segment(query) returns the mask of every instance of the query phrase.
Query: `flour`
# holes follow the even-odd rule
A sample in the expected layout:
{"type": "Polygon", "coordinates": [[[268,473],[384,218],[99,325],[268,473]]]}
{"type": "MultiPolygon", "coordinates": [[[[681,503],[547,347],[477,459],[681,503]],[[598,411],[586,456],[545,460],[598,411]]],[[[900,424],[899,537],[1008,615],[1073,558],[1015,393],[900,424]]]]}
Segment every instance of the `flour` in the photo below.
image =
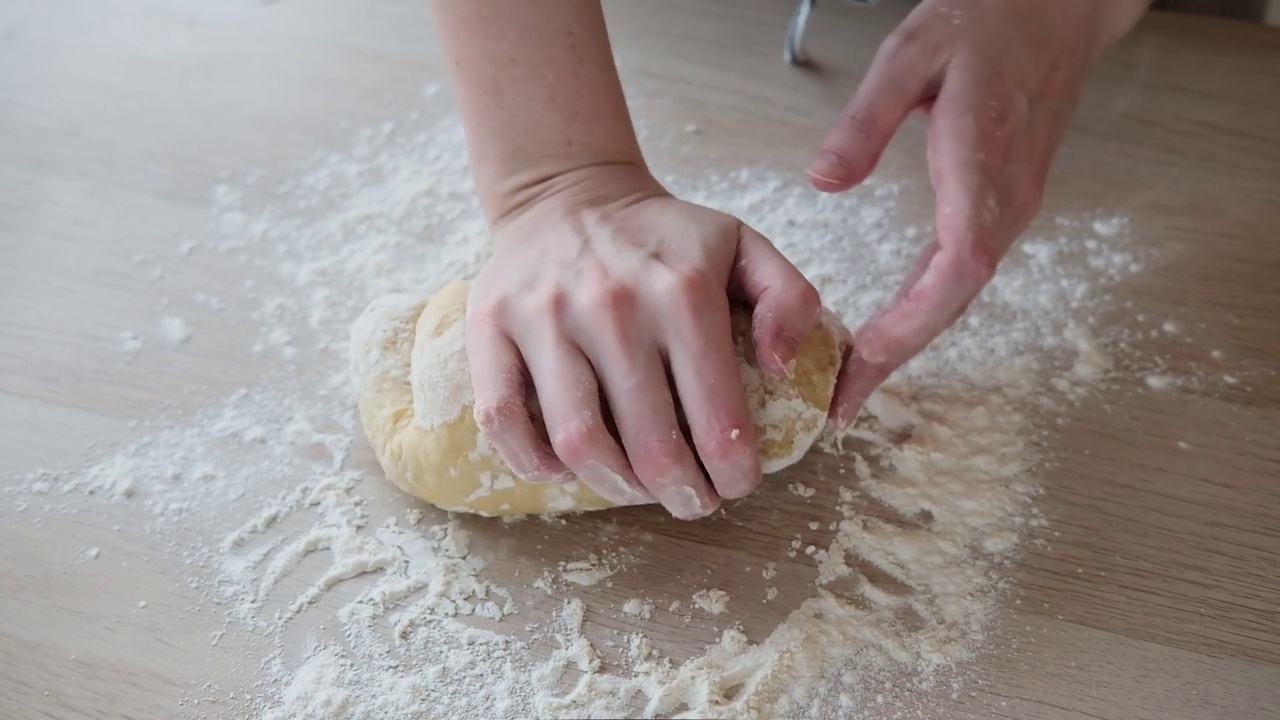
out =
{"type": "Polygon", "coordinates": [[[169,347],[176,348],[186,343],[192,337],[193,329],[181,317],[171,316],[162,316],[159,321],[159,335],[163,343],[169,347]]]}
{"type": "Polygon", "coordinates": [[[793,494],[803,498],[812,498],[816,493],[816,489],[797,482],[788,484],[788,488],[793,494]]]}
{"type": "Polygon", "coordinates": [[[130,331],[121,331],[118,336],[118,342],[121,352],[128,356],[136,355],[142,348],[145,343],[141,336],[134,332],[130,331]]]}
{"type": "MultiPolygon", "coordinates": [[[[647,620],[652,617],[654,610],[654,603],[637,598],[630,598],[623,604],[623,612],[629,616],[638,617],[647,620]]],[[[647,657],[648,652],[645,653],[647,657]]]]}
{"type": "MultiPolygon", "coordinates": [[[[393,293],[432,294],[448,281],[473,276],[485,257],[484,224],[473,197],[460,129],[414,115],[358,132],[347,151],[317,153],[302,171],[277,184],[255,174],[214,188],[210,234],[180,243],[170,257],[140,259],[140,273],[216,257],[241,269],[239,285],[223,295],[203,289],[190,301],[253,321],[261,335],[246,340],[269,380],[216,401],[197,414],[148,422],[139,436],[82,470],[34,473],[22,486],[32,502],[84,496],[137,508],[140,525],[190,568],[192,586],[226,619],[210,646],[236,638],[253,647],[264,677],[233,716],[258,720],[609,716],[770,717],[884,717],[911,711],[911,693],[952,690],[967,662],[981,652],[1024,535],[1044,523],[1035,509],[1038,435],[1047,414],[1116,376],[1115,338],[1093,318],[1112,303],[1111,288],[1154,262],[1129,246],[1130,224],[1123,216],[1064,217],[1037,224],[966,317],[869,400],[861,422],[846,433],[827,432],[820,446],[844,459],[819,485],[788,484],[823,520],[795,519],[759,574],[771,582],[763,602],[779,602],[779,563],[812,566],[811,584],[786,588],[802,600],[778,626],[754,640],[732,624],[766,607],[717,588],[697,592],[689,614],[684,603],[631,598],[620,606],[632,629],[617,657],[605,662],[596,616],[618,618],[617,599],[601,603],[594,591],[629,582],[630,564],[621,550],[644,541],[623,536],[579,537],[584,546],[572,557],[522,561],[518,586],[499,583],[471,525],[391,494],[369,464],[353,462],[360,436],[350,397],[346,351],[349,326],[371,299],[393,293]],[[719,641],[679,657],[662,654],[650,623],[693,620],[718,622],[719,641]],[[550,600],[558,604],[553,618],[538,615],[550,600]],[[823,540],[798,533],[828,527],[823,540]]],[[[741,217],[772,239],[818,285],[826,302],[849,323],[868,316],[891,294],[931,230],[903,223],[895,207],[911,186],[875,180],[844,196],[817,194],[796,184],[792,172],[750,168],[706,176],[662,175],[674,192],[741,217]]],[[[169,314],[158,321],[163,345],[180,346],[193,336],[188,323],[169,314]]],[[[558,518],[544,526],[549,533],[584,532],[558,518]]],[[[151,346],[121,336],[122,350],[145,354],[151,346]]]]}
{"type": "Polygon", "coordinates": [[[454,421],[465,408],[469,408],[475,403],[470,384],[457,382],[457,378],[470,378],[469,371],[465,364],[465,327],[461,322],[450,326],[438,335],[435,343],[415,343],[412,358],[412,369],[414,393],[413,405],[418,423],[425,428],[433,429],[454,421]]]}
{"type": "Polygon", "coordinates": [[[712,615],[720,615],[727,609],[730,598],[728,593],[720,589],[710,589],[698,591],[693,597],[693,604],[702,610],[712,615]]]}
{"type": "Polygon", "coordinates": [[[560,578],[566,582],[582,586],[592,586],[605,581],[620,570],[620,565],[601,558],[593,553],[585,560],[566,562],[560,564],[560,578]]]}

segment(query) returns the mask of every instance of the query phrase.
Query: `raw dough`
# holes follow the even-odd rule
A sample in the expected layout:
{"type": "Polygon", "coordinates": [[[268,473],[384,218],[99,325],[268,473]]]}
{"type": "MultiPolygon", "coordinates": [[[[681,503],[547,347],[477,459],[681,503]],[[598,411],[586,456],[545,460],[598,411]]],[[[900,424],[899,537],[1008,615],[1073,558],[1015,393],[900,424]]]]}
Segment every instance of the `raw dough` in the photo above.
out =
{"type": "MultiPolygon", "coordinates": [[[[616,506],[579,481],[560,484],[531,484],[516,478],[478,428],[473,416],[473,400],[463,338],[468,283],[455,281],[430,298],[396,294],[372,301],[351,329],[350,368],[362,423],[381,466],[391,481],[406,492],[446,510],[490,516],[523,513],[554,513],[603,509],[616,506]]],[[[776,381],[759,371],[749,339],[750,317],[746,310],[736,307],[733,318],[734,335],[755,422],[764,473],[775,472],[798,461],[823,431],[843,351],[838,321],[829,312],[800,349],[795,364],[795,380],[776,381]]]]}

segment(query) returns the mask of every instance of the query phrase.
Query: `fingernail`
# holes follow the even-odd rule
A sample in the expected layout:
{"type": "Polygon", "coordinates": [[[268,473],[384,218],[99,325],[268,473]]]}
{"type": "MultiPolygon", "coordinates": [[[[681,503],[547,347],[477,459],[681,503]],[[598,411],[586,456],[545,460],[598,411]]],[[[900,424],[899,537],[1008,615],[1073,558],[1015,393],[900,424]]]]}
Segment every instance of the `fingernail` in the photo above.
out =
{"type": "Polygon", "coordinates": [[[724,487],[716,488],[722,498],[731,500],[744,498],[756,490],[761,480],[761,468],[755,453],[745,452],[737,456],[722,462],[719,469],[723,470],[717,477],[732,479],[728,482],[723,482],[724,487]]]}
{"type": "Polygon", "coordinates": [[[674,488],[669,495],[669,502],[664,503],[675,518],[688,521],[700,519],[709,516],[719,507],[718,499],[703,498],[695,488],[685,485],[674,488]]]}
{"type": "Polygon", "coordinates": [[[624,477],[600,463],[593,462],[588,465],[587,471],[591,474],[591,484],[605,499],[620,505],[639,505],[653,503],[654,499],[642,489],[637,488],[624,477]]]}
{"type": "Polygon", "coordinates": [[[850,361],[858,362],[869,365],[884,365],[888,359],[888,354],[877,336],[865,332],[852,347],[850,361]]]}
{"type": "Polygon", "coordinates": [[[541,475],[531,457],[526,453],[522,451],[509,451],[505,460],[511,472],[517,476],[530,482],[542,482],[545,480],[533,479],[541,475]]]}
{"type": "Polygon", "coordinates": [[[573,479],[573,475],[559,474],[547,471],[534,470],[522,473],[518,472],[516,474],[527,482],[537,484],[558,484],[567,482],[573,479]]]}
{"type": "Polygon", "coordinates": [[[557,470],[546,467],[547,463],[536,455],[521,451],[510,465],[513,472],[519,477],[527,482],[539,484],[563,484],[575,481],[577,477],[567,469],[557,470]]]}
{"type": "Polygon", "coordinates": [[[839,405],[833,407],[828,419],[834,424],[836,429],[842,431],[848,428],[859,415],[863,404],[860,402],[841,406],[839,405]]]}
{"type": "Polygon", "coordinates": [[[795,361],[799,346],[799,341],[795,336],[788,333],[782,333],[777,340],[778,351],[774,354],[774,358],[782,377],[789,379],[794,379],[795,361]]]}
{"type": "Polygon", "coordinates": [[[838,184],[845,182],[848,177],[848,172],[836,155],[826,151],[822,151],[809,168],[808,173],[812,178],[829,183],[838,184]]]}

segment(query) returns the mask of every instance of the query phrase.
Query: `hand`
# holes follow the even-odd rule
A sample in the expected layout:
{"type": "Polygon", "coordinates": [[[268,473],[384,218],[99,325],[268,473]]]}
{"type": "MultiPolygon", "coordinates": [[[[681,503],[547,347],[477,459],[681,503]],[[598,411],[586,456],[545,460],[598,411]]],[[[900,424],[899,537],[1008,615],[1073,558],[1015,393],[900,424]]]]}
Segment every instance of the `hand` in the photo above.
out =
{"type": "Polygon", "coordinates": [[[830,192],[844,191],[868,177],[895,131],[914,109],[928,116],[927,153],[931,181],[936,195],[935,241],[924,250],[895,297],[855,333],[855,348],[843,367],[831,416],[841,426],[853,421],[871,391],[960,317],[993,275],[1000,259],[1039,211],[1049,166],[1067,127],[1087,73],[1100,54],[1135,24],[1148,3],[1144,0],[924,0],[883,44],[863,81],[808,171],[816,188],[830,192]]]}
{"type": "Polygon", "coordinates": [[[559,175],[524,194],[532,200],[493,221],[495,253],[472,285],[467,318],[467,350],[471,367],[477,421],[508,465],[525,481],[554,482],[576,475],[605,498],[623,504],[662,503],[674,516],[688,520],[711,514],[723,498],[743,498],[762,480],[757,441],[731,338],[729,293],[753,306],[753,340],[765,372],[783,376],[800,343],[817,323],[821,309],[817,292],[771,243],[736,218],[671,197],[642,166],[623,163],[590,166],[559,175]],[[547,434],[543,436],[526,400],[531,379],[547,434]],[[682,411],[695,447],[690,448],[678,423],[682,411]],[[611,434],[602,397],[607,403],[621,443],[611,434]]]}

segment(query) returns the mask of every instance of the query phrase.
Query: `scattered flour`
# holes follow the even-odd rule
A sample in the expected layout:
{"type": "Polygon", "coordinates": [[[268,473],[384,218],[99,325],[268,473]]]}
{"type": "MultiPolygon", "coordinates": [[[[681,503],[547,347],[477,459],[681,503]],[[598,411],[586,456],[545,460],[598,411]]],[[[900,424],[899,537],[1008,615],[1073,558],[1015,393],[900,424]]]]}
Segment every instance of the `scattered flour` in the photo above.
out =
{"type": "Polygon", "coordinates": [[[1128,224],[1127,218],[1116,216],[1095,220],[1092,224],[1092,228],[1100,237],[1107,238],[1115,237],[1127,228],[1128,224]]]}
{"type": "Polygon", "coordinates": [[[567,582],[582,586],[591,586],[605,581],[619,571],[620,566],[602,559],[593,553],[585,560],[566,562],[560,563],[560,577],[567,582]]]}
{"type": "MultiPolygon", "coordinates": [[[[231,716],[270,720],[627,716],[732,718],[886,717],[899,689],[930,688],[980,652],[1024,533],[1042,523],[1035,507],[1038,433],[1045,411],[1081,399],[1113,373],[1110,336],[1100,332],[1094,315],[1109,305],[1109,288],[1144,269],[1150,260],[1129,248],[1130,225],[1124,217],[1064,217],[1037,226],[967,316],[876,395],[860,425],[845,434],[828,433],[821,446],[846,460],[822,488],[791,483],[790,492],[829,507],[832,538],[804,549],[814,587],[781,623],[755,641],[733,627],[702,652],[666,658],[643,631],[629,634],[624,654],[605,663],[585,592],[626,578],[629,566],[606,549],[643,541],[611,536],[592,554],[521,567],[519,587],[493,581],[494,553],[478,550],[468,521],[421,508],[378,510],[372,500],[385,485],[371,465],[351,461],[360,436],[346,376],[346,339],[350,323],[372,299],[392,292],[430,293],[455,278],[472,276],[485,256],[484,227],[470,184],[461,132],[453,122],[433,123],[416,115],[359,132],[347,152],[319,152],[297,176],[271,187],[259,173],[215,188],[211,234],[179,245],[172,257],[137,259],[164,269],[214,256],[240,264],[244,280],[228,298],[201,292],[196,302],[251,318],[262,334],[248,341],[274,373],[263,384],[236,392],[195,415],[158,419],[138,438],[78,472],[35,473],[22,486],[32,499],[82,496],[139,507],[151,535],[200,537],[171,546],[197,588],[227,619],[209,643],[259,638],[262,678],[231,716]],[[539,614],[551,597],[560,604],[551,618],[539,614]]],[[[770,237],[819,287],[829,305],[851,323],[868,316],[895,288],[930,229],[904,224],[895,209],[906,185],[874,180],[846,195],[816,194],[796,184],[792,173],[752,168],[698,177],[666,175],[663,182],[686,198],[736,214],[770,237]]],[[[734,617],[727,591],[712,588],[695,593],[692,605],[711,615],[734,617]]],[[[181,317],[160,318],[160,340],[175,348],[193,334],[181,317]]],[[[632,597],[621,608],[630,619],[651,620],[655,602],[632,597]]],[[[763,578],[777,578],[779,557],[764,564],[763,578]]],[[[780,555],[795,557],[805,543],[798,537],[780,555]]],[[[120,346],[136,351],[142,340],[129,333],[120,346]]],[[[578,532],[560,519],[551,532],[578,532]]]]}
{"type": "Polygon", "coordinates": [[[719,589],[708,589],[699,591],[693,595],[693,602],[695,606],[712,615],[719,615],[727,609],[730,598],[728,593],[719,589]]]}
{"type": "Polygon", "coordinates": [[[638,617],[647,620],[652,617],[654,610],[654,603],[637,598],[630,598],[623,604],[623,612],[629,616],[638,617]]]}
{"type": "Polygon", "coordinates": [[[192,336],[193,330],[181,317],[171,316],[162,316],[159,321],[159,332],[162,342],[169,347],[176,348],[186,343],[192,336]]]}
{"type": "Polygon", "coordinates": [[[118,341],[121,352],[130,356],[137,354],[144,345],[144,340],[137,333],[130,331],[122,331],[118,336],[118,341]]]}
{"type": "Polygon", "coordinates": [[[800,497],[809,498],[816,494],[816,490],[813,488],[797,482],[798,483],[790,483],[788,486],[789,490],[794,494],[800,497]]]}

